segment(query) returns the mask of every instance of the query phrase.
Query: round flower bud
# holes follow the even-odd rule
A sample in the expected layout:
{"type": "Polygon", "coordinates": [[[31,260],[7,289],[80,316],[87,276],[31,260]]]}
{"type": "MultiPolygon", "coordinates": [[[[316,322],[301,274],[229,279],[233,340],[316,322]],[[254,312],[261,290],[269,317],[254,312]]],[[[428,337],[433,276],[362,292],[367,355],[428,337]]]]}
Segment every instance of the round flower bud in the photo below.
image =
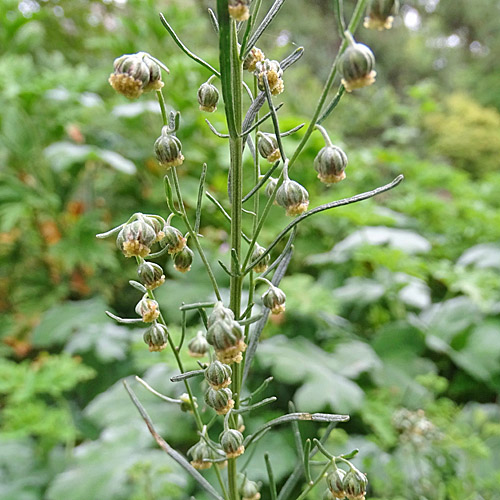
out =
{"type": "Polygon", "coordinates": [[[352,469],[348,472],[347,472],[343,480],[343,487],[346,496],[348,500],[364,500],[365,498],[366,490],[368,482],[365,474],[354,468],[350,468],[352,469]]]}
{"type": "Polygon", "coordinates": [[[292,216],[298,215],[306,211],[309,203],[309,195],[306,189],[301,185],[295,181],[286,179],[279,188],[276,195],[276,201],[278,205],[286,209],[286,214],[292,216]]]}
{"type": "Polygon", "coordinates": [[[194,338],[189,342],[188,347],[188,353],[191,357],[196,358],[200,358],[204,357],[207,353],[209,346],[208,342],[207,342],[205,334],[200,330],[194,338]]]}
{"type": "Polygon", "coordinates": [[[163,229],[164,237],[160,242],[160,246],[168,248],[168,253],[172,255],[181,252],[185,248],[186,244],[186,239],[180,231],[176,228],[170,225],[166,225],[163,229]]]}
{"type": "Polygon", "coordinates": [[[244,432],[245,428],[244,420],[241,414],[237,414],[236,422],[237,430],[238,430],[242,433],[244,432]]]}
{"type": "Polygon", "coordinates": [[[286,296],[284,292],[279,288],[271,285],[267,291],[262,295],[262,299],[263,305],[271,310],[272,314],[279,314],[285,311],[286,303],[286,296]]]}
{"type": "Polygon", "coordinates": [[[246,21],[249,17],[249,9],[248,5],[250,0],[229,0],[229,15],[234,19],[239,22],[246,21]]]}
{"type": "Polygon", "coordinates": [[[243,69],[253,72],[256,70],[256,64],[265,60],[265,56],[263,52],[258,48],[254,46],[250,51],[243,63],[243,69]]]}
{"type": "Polygon", "coordinates": [[[143,92],[153,90],[160,90],[163,86],[161,79],[161,70],[157,63],[150,58],[145,52],[140,52],[136,54],[126,54],[114,60],[114,71],[109,78],[109,82],[115,90],[128,98],[138,98],[143,92]]]}
{"type": "Polygon", "coordinates": [[[267,78],[271,95],[278,95],[284,91],[283,72],[278,61],[266,59],[264,61],[256,64],[256,72],[258,76],[258,85],[260,90],[265,90],[264,78],[267,78]]]}
{"type": "Polygon", "coordinates": [[[125,224],[118,234],[116,242],[117,246],[123,253],[127,257],[132,257],[137,256],[145,258],[150,252],[150,247],[156,242],[156,234],[151,226],[143,220],[136,220],[131,223],[125,224]]]}
{"type": "Polygon", "coordinates": [[[161,267],[157,264],[150,262],[144,261],[139,265],[137,269],[137,273],[141,283],[149,290],[153,290],[157,288],[162,285],[165,281],[165,276],[161,267]]]}
{"type": "Polygon", "coordinates": [[[341,81],[347,92],[373,84],[375,81],[376,73],[373,69],[375,62],[375,58],[373,53],[369,47],[363,44],[352,41],[344,53],[341,60],[340,67],[343,77],[341,81]]]}
{"type": "Polygon", "coordinates": [[[228,458],[235,458],[243,454],[245,449],[243,445],[244,438],[242,434],[238,430],[234,429],[228,429],[221,434],[220,441],[222,448],[226,454],[228,458]]]}
{"type": "Polygon", "coordinates": [[[167,328],[162,324],[160,324],[155,321],[146,331],[143,336],[144,342],[149,345],[149,349],[151,352],[156,351],[160,351],[164,349],[167,345],[168,333],[167,328]]]}
{"type": "Polygon", "coordinates": [[[231,322],[234,318],[234,314],[232,310],[228,308],[224,307],[223,303],[219,300],[214,306],[213,310],[208,319],[208,327],[210,328],[215,322],[220,320],[227,321],[231,322]]]}
{"type": "MultiPolygon", "coordinates": [[[[183,393],[179,398],[182,402],[180,406],[181,411],[186,412],[193,413],[194,409],[193,410],[193,405],[189,396],[187,393],[183,393]]],[[[198,408],[197,399],[196,397],[193,397],[194,408],[198,408]]]]}
{"type": "Polygon", "coordinates": [[[164,224],[164,220],[162,223],[159,218],[154,217],[150,216],[145,216],[144,218],[145,222],[151,226],[155,232],[156,236],[156,241],[160,241],[164,238],[164,234],[162,230],[164,224]]]}
{"type": "Polygon", "coordinates": [[[184,273],[190,271],[192,262],[194,254],[189,247],[185,246],[180,252],[175,254],[173,258],[174,262],[174,268],[178,271],[184,273]]]}
{"type": "Polygon", "coordinates": [[[214,453],[202,437],[198,442],[188,450],[188,454],[191,458],[191,465],[196,469],[201,470],[208,469],[212,466],[212,462],[206,461],[214,458],[214,453]]]}
{"type": "Polygon", "coordinates": [[[231,384],[231,378],[232,372],[231,367],[227,365],[220,362],[221,361],[216,360],[209,365],[205,370],[204,375],[206,380],[210,385],[213,389],[218,390],[227,387],[231,384]]]}
{"type": "Polygon", "coordinates": [[[135,311],[138,315],[142,317],[142,322],[153,322],[158,318],[160,313],[159,308],[158,302],[149,298],[147,294],[145,294],[142,299],[138,302],[136,306],[135,311]]]}
{"type": "Polygon", "coordinates": [[[213,112],[217,109],[217,105],[219,98],[219,93],[216,87],[209,82],[205,82],[199,87],[197,96],[198,94],[199,109],[203,111],[209,112],[213,112]]]}
{"type": "Polygon", "coordinates": [[[343,480],[346,474],[344,470],[337,468],[335,468],[326,478],[327,485],[334,499],[344,499],[346,494],[344,490],[343,480]]]}
{"type": "Polygon", "coordinates": [[[314,167],[318,174],[320,181],[326,184],[338,183],[346,178],[345,171],[348,161],[347,156],[341,148],[332,145],[330,146],[326,146],[321,149],[314,160],[314,167]]]}
{"type": "Polygon", "coordinates": [[[169,128],[165,126],[162,130],[160,137],[155,141],[154,146],[155,153],[158,161],[161,166],[168,168],[180,166],[184,162],[184,157],[181,152],[182,145],[179,139],[169,132],[169,128]]]}
{"type": "MultiPolygon", "coordinates": [[[[253,267],[253,270],[258,273],[265,272],[268,268],[270,261],[270,254],[267,254],[260,262],[253,267]]],[[[256,244],[252,254],[251,261],[253,262],[264,254],[265,248],[257,244],[256,244]]]]}
{"type": "Polygon", "coordinates": [[[280,159],[281,155],[276,137],[274,134],[266,133],[259,132],[258,137],[258,148],[259,154],[269,162],[273,163],[280,159]]]}
{"type": "Polygon", "coordinates": [[[221,415],[225,415],[228,411],[234,407],[234,401],[232,398],[232,392],[229,388],[225,388],[218,390],[216,390],[210,387],[205,394],[205,400],[206,404],[215,410],[217,414],[221,415]]]}
{"type": "Polygon", "coordinates": [[[249,480],[245,480],[239,489],[239,492],[243,500],[259,500],[261,497],[257,483],[253,481],[249,480]]]}
{"type": "Polygon", "coordinates": [[[209,344],[213,346],[218,360],[226,364],[230,364],[234,362],[239,363],[242,361],[242,353],[247,347],[243,339],[243,331],[241,327],[236,321],[230,319],[222,320],[223,319],[212,322],[207,331],[207,340],[209,344]]]}
{"type": "MultiPolygon", "coordinates": [[[[266,186],[265,190],[265,194],[269,197],[271,197],[277,185],[278,181],[278,179],[271,177],[270,177],[266,186]]],[[[278,205],[276,198],[273,203],[274,205],[278,205]]]]}
{"type": "Polygon", "coordinates": [[[380,31],[391,28],[394,19],[394,15],[396,15],[399,8],[399,4],[398,0],[372,0],[367,11],[367,16],[364,20],[364,26],[369,29],[376,29],[380,31]]]}

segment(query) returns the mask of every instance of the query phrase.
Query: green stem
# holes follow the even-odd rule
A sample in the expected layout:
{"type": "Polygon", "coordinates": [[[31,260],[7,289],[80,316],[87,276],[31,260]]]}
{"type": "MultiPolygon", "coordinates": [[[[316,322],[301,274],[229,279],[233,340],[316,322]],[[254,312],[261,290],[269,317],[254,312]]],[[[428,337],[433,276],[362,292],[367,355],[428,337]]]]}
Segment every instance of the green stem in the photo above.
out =
{"type": "Polygon", "coordinates": [[[311,490],[321,481],[328,470],[331,466],[331,462],[328,462],[313,482],[309,484],[299,497],[298,496],[296,500],[301,500],[305,499],[311,490]]]}
{"type": "Polygon", "coordinates": [[[214,464],[214,470],[222,490],[222,494],[223,494],[225,500],[228,500],[229,498],[220,470],[217,464],[214,464]]]}
{"type": "Polygon", "coordinates": [[[166,105],[162,91],[163,90],[157,90],[156,93],[160,107],[161,111],[163,124],[164,126],[168,126],[168,119],[166,109],[166,105]]]}

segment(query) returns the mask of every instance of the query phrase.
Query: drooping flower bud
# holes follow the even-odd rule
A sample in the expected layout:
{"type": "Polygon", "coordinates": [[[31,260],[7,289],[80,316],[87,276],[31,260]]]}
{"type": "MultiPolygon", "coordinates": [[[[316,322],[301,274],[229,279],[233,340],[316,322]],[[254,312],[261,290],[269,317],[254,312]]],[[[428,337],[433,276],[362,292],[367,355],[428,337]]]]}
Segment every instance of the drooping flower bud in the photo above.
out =
{"type": "Polygon", "coordinates": [[[281,155],[276,137],[274,134],[258,132],[258,148],[259,154],[269,162],[273,163],[280,159],[281,155]]]}
{"type": "Polygon", "coordinates": [[[256,63],[256,68],[255,72],[258,77],[258,86],[260,90],[265,90],[264,78],[267,78],[271,94],[275,96],[283,92],[284,91],[283,72],[278,61],[266,59],[264,61],[256,63]]]}
{"type": "Polygon", "coordinates": [[[221,415],[225,415],[228,411],[234,407],[234,401],[232,398],[232,393],[231,389],[227,388],[216,390],[210,387],[205,394],[205,400],[206,404],[215,410],[217,414],[221,415]]]}
{"type": "Polygon", "coordinates": [[[241,432],[235,429],[228,429],[221,434],[220,441],[222,448],[226,454],[228,458],[235,458],[243,454],[245,449],[243,445],[244,438],[241,432]]]}
{"type": "MultiPolygon", "coordinates": [[[[186,412],[192,413],[194,412],[193,405],[189,396],[187,393],[183,393],[179,398],[182,402],[180,406],[181,411],[186,412]]],[[[193,397],[194,408],[198,408],[197,399],[196,397],[193,397]]]]}
{"type": "MultiPolygon", "coordinates": [[[[272,195],[277,185],[278,181],[278,179],[271,177],[270,177],[266,186],[265,190],[265,194],[270,198],[272,195]]],[[[278,204],[275,197],[275,199],[273,203],[274,205],[278,205],[278,204]]]]}
{"type": "Polygon", "coordinates": [[[258,48],[254,46],[250,51],[245,59],[243,63],[243,69],[253,72],[256,70],[256,64],[265,60],[265,56],[263,52],[258,48]]]}
{"type": "Polygon", "coordinates": [[[365,496],[368,482],[365,474],[354,468],[351,468],[351,470],[347,472],[343,480],[343,487],[346,496],[348,500],[365,500],[365,496]]]}
{"type": "Polygon", "coordinates": [[[347,156],[341,148],[333,145],[327,145],[320,150],[314,161],[314,167],[318,174],[320,181],[326,184],[338,183],[346,178],[345,171],[348,161],[347,156]]]}
{"type": "Polygon", "coordinates": [[[344,499],[346,494],[344,490],[344,486],[343,482],[346,474],[344,470],[337,468],[335,468],[326,478],[327,485],[334,499],[344,499]]]}
{"type": "Polygon", "coordinates": [[[160,245],[164,248],[167,247],[168,253],[172,255],[181,252],[185,248],[187,240],[179,230],[173,226],[167,225],[163,228],[164,238],[160,241],[160,245]]]}
{"type": "Polygon", "coordinates": [[[207,354],[209,346],[208,342],[207,342],[205,334],[200,330],[194,338],[189,342],[188,347],[188,353],[191,357],[196,358],[202,358],[207,354]]]}
{"type": "Polygon", "coordinates": [[[156,217],[150,216],[144,216],[144,218],[145,222],[151,226],[155,232],[156,236],[156,241],[160,241],[164,238],[164,234],[162,230],[162,229],[164,225],[164,221],[160,220],[161,219],[156,217]]]}
{"type": "Polygon", "coordinates": [[[380,31],[386,29],[391,29],[394,17],[397,13],[399,8],[399,4],[398,0],[372,0],[367,11],[367,16],[364,20],[364,27],[371,29],[376,29],[380,31]]]}
{"type": "Polygon", "coordinates": [[[217,109],[217,105],[219,98],[219,93],[217,88],[212,84],[207,81],[200,86],[197,93],[199,105],[199,110],[209,112],[213,112],[217,109]]]}
{"type": "Polygon", "coordinates": [[[217,390],[228,387],[231,383],[231,378],[232,372],[231,367],[227,365],[220,362],[221,361],[216,360],[209,365],[205,370],[204,375],[206,380],[210,385],[213,389],[217,390]]]}
{"type": "Polygon", "coordinates": [[[253,481],[247,479],[240,485],[239,492],[243,500],[259,500],[261,497],[257,483],[253,481]]]}
{"type": "Polygon", "coordinates": [[[149,349],[151,352],[156,351],[160,351],[164,349],[167,345],[168,333],[167,328],[163,324],[157,323],[155,320],[150,327],[146,330],[143,336],[144,342],[149,345],[149,349]]]}
{"type": "Polygon", "coordinates": [[[306,211],[309,203],[309,194],[305,188],[297,182],[287,178],[279,188],[276,195],[276,201],[278,205],[286,209],[286,214],[292,216],[298,215],[306,211]]]}
{"type": "Polygon", "coordinates": [[[141,300],[136,304],[135,312],[142,317],[143,322],[147,322],[147,323],[155,321],[159,316],[160,312],[158,302],[149,298],[146,293],[141,300]]]}
{"type": "MultiPolygon", "coordinates": [[[[267,254],[260,262],[253,267],[253,270],[258,273],[265,272],[268,268],[270,261],[270,254],[267,254]]],[[[252,254],[251,261],[253,262],[264,254],[265,248],[259,245],[260,244],[256,244],[252,254]]]]}
{"type": "Polygon", "coordinates": [[[214,458],[214,453],[202,437],[198,442],[188,450],[188,454],[192,459],[190,463],[195,469],[199,470],[203,470],[208,469],[212,466],[212,462],[204,460],[209,460],[214,458]]]}
{"type": "Polygon", "coordinates": [[[190,271],[193,260],[194,253],[192,251],[189,247],[185,246],[181,251],[175,254],[173,258],[174,262],[174,266],[175,270],[184,273],[190,271]]]}
{"type": "Polygon", "coordinates": [[[238,430],[242,433],[244,432],[245,428],[244,419],[242,415],[238,413],[236,421],[237,430],[238,430]]]}
{"type": "Polygon", "coordinates": [[[143,52],[133,54],[126,54],[114,60],[114,71],[109,78],[109,82],[115,90],[128,98],[137,98],[144,92],[152,90],[160,90],[163,86],[161,79],[161,70],[157,63],[151,59],[149,55],[143,52]]]}
{"type": "Polygon", "coordinates": [[[286,305],[286,296],[284,292],[279,288],[271,285],[267,291],[262,295],[262,301],[265,307],[271,309],[272,314],[279,314],[285,311],[286,305]]]}
{"type": "Polygon", "coordinates": [[[243,338],[243,331],[240,325],[234,319],[234,315],[230,309],[225,308],[220,301],[215,307],[209,318],[207,334],[207,340],[209,344],[213,346],[218,360],[225,364],[240,363],[242,359],[242,353],[246,348],[243,338]]]}
{"type": "Polygon", "coordinates": [[[168,168],[180,166],[185,161],[181,151],[182,145],[179,139],[170,132],[168,127],[164,126],[160,135],[154,144],[154,148],[157,159],[160,165],[168,169],[168,168]]]}
{"type": "Polygon", "coordinates": [[[340,67],[343,77],[341,81],[347,92],[367,86],[372,85],[375,81],[376,73],[373,69],[375,64],[375,58],[373,53],[369,47],[363,44],[355,42],[350,34],[346,33],[349,39],[349,45],[342,57],[340,67]]]}
{"type": "Polygon", "coordinates": [[[156,242],[156,234],[151,226],[143,220],[136,220],[131,223],[125,224],[118,234],[116,242],[117,246],[123,253],[127,257],[132,257],[137,256],[145,258],[150,252],[150,247],[156,242]]]}
{"type": "Polygon", "coordinates": [[[234,19],[239,22],[246,21],[249,17],[249,6],[250,0],[229,0],[229,15],[234,19]]]}
{"type": "Polygon", "coordinates": [[[162,285],[165,281],[165,276],[161,267],[157,264],[148,261],[144,261],[138,266],[137,271],[138,276],[142,284],[149,290],[153,290],[157,288],[162,285]]]}

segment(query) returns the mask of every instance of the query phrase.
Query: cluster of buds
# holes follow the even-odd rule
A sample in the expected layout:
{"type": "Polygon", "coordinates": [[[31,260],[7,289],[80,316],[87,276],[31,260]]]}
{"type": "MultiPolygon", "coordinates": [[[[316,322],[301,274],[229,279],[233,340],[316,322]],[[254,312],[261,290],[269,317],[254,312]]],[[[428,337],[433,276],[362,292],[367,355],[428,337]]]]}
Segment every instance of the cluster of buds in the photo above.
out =
{"type": "Polygon", "coordinates": [[[234,362],[240,363],[242,359],[242,353],[247,348],[243,338],[243,331],[241,327],[234,318],[234,314],[229,308],[225,308],[221,302],[217,302],[208,320],[207,340],[209,344],[213,346],[218,360],[223,363],[230,364],[234,362]]]}
{"type": "Polygon", "coordinates": [[[249,17],[249,6],[250,0],[229,0],[228,4],[229,14],[232,18],[239,22],[246,21],[249,17]]]}
{"type": "Polygon", "coordinates": [[[198,90],[197,96],[200,110],[208,112],[213,112],[217,109],[217,105],[219,98],[219,94],[218,90],[211,82],[214,77],[213,75],[209,80],[201,85],[198,90]]]}
{"type": "Polygon", "coordinates": [[[161,89],[164,85],[161,79],[161,71],[160,67],[150,55],[144,52],[140,52],[135,54],[126,54],[114,60],[114,71],[109,78],[109,82],[116,91],[130,99],[138,98],[144,92],[161,89]]]}
{"type": "Polygon", "coordinates": [[[188,347],[188,353],[191,357],[196,358],[201,358],[205,356],[208,352],[209,346],[206,336],[203,331],[199,330],[193,339],[189,342],[188,347]]]}
{"type": "Polygon", "coordinates": [[[397,13],[399,8],[399,4],[398,0],[371,0],[370,4],[367,11],[367,15],[364,20],[364,27],[381,31],[385,29],[390,29],[393,23],[394,17],[397,13]]]}
{"type": "Polygon", "coordinates": [[[176,167],[182,165],[184,158],[181,151],[182,145],[180,141],[172,132],[169,126],[164,126],[162,129],[161,134],[154,143],[154,150],[158,161],[161,166],[167,168],[176,167]]]}
{"type": "Polygon", "coordinates": [[[238,479],[239,483],[239,493],[242,499],[243,500],[258,500],[262,497],[259,491],[259,485],[255,482],[250,480],[245,476],[239,475],[238,479]]]}
{"type": "Polygon", "coordinates": [[[336,464],[333,471],[327,476],[326,480],[328,488],[325,492],[323,499],[324,500],[344,499],[346,496],[348,500],[364,500],[368,483],[366,476],[352,465],[350,469],[347,473],[343,470],[336,467],[336,464]]]}
{"type": "Polygon", "coordinates": [[[271,284],[268,289],[263,295],[261,299],[264,306],[270,309],[272,314],[279,314],[285,311],[286,303],[286,296],[284,292],[279,288],[271,284]]]}
{"type": "Polygon", "coordinates": [[[145,332],[143,336],[144,342],[149,346],[149,350],[152,352],[162,351],[166,347],[168,338],[168,332],[167,327],[160,323],[155,320],[151,325],[145,332]]]}
{"type": "Polygon", "coordinates": [[[371,85],[375,82],[376,72],[374,71],[375,59],[374,54],[368,46],[356,42],[350,33],[346,30],[345,35],[349,44],[342,57],[340,63],[340,69],[343,77],[341,81],[347,92],[367,86],[371,85]]]}
{"type": "Polygon", "coordinates": [[[256,135],[258,135],[258,142],[257,147],[259,154],[269,162],[273,163],[280,159],[281,155],[276,137],[274,134],[260,132],[256,135]]]}
{"type": "Polygon", "coordinates": [[[232,391],[228,387],[217,390],[210,387],[205,394],[205,403],[210,407],[215,410],[218,415],[224,415],[230,410],[234,407],[234,403],[232,391]]]}
{"type": "Polygon", "coordinates": [[[258,78],[258,86],[261,91],[265,90],[264,78],[266,78],[268,83],[271,94],[275,96],[281,94],[284,90],[283,73],[279,61],[266,59],[264,61],[258,62],[257,61],[254,73],[258,78]]]}

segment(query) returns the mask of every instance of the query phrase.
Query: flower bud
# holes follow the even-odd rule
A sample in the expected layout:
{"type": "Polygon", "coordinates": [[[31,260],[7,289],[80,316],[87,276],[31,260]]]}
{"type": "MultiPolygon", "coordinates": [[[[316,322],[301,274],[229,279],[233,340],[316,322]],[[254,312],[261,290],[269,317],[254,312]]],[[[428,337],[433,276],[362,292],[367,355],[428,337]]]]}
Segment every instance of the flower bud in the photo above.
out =
{"type": "Polygon", "coordinates": [[[364,27],[371,29],[376,29],[380,31],[391,28],[394,19],[394,15],[396,15],[399,8],[399,4],[398,0],[372,0],[368,8],[367,15],[364,20],[364,27]]]}
{"type": "Polygon", "coordinates": [[[218,321],[227,321],[231,322],[234,318],[234,314],[232,310],[228,308],[224,307],[223,303],[219,300],[214,306],[211,314],[208,319],[208,326],[209,328],[218,321]]]}
{"type": "Polygon", "coordinates": [[[232,398],[232,393],[231,389],[227,388],[216,390],[210,387],[205,394],[205,400],[206,404],[215,410],[217,414],[221,415],[225,415],[228,411],[234,407],[234,401],[232,398]]]}
{"type": "MultiPolygon", "coordinates": [[[[265,190],[265,194],[270,198],[272,195],[277,185],[278,181],[278,179],[271,177],[270,177],[266,186],[265,190]]],[[[278,205],[276,198],[273,203],[274,205],[278,205]]]]}
{"type": "Polygon", "coordinates": [[[130,223],[125,224],[118,234],[116,242],[117,246],[123,253],[127,257],[139,256],[144,258],[146,256],[150,253],[150,247],[156,242],[156,235],[152,227],[143,220],[136,220],[130,223]]]}
{"type": "Polygon", "coordinates": [[[184,157],[181,152],[182,145],[179,139],[169,132],[169,128],[165,126],[162,130],[160,137],[155,141],[154,146],[155,153],[158,161],[161,166],[168,168],[180,166],[184,162],[184,157]]]}
{"type": "Polygon", "coordinates": [[[209,346],[208,342],[207,342],[205,334],[200,330],[194,338],[189,342],[188,347],[188,353],[191,357],[196,358],[200,358],[204,357],[207,353],[209,346]]]}
{"type": "MultiPolygon", "coordinates": [[[[338,497],[334,497],[336,496],[328,489],[326,489],[323,494],[322,500],[337,500],[338,497]]],[[[340,498],[345,498],[345,495],[344,495],[340,498]]]]}
{"type": "Polygon", "coordinates": [[[346,178],[345,171],[348,161],[347,156],[341,148],[331,145],[327,145],[320,150],[314,161],[314,167],[318,174],[320,181],[326,184],[330,184],[339,182],[346,178]]]}
{"type": "Polygon", "coordinates": [[[257,483],[253,481],[246,479],[240,487],[239,492],[243,500],[259,500],[261,497],[257,483]]]}
{"type": "Polygon", "coordinates": [[[245,429],[244,419],[242,415],[241,414],[237,414],[236,423],[237,430],[243,433],[245,429]]]}
{"type": "Polygon", "coordinates": [[[327,485],[334,499],[344,499],[345,495],[344,486],[343,481],[346,474],[344,470],[337,468],[335,468],[326,478],[327,485]]]}
{"type": "Polygon", "coordinates": [[[165,276],[161,267],[157,264],[150,262],[144,261],[138,266],[137,273],[140,280],[143,285],[149,290],[153,290],[157,288],[162,285],[165,281],[165,276]]]}
{"type": "Polygon", "coordinates": [[[258,148],[259,154],[269,162],[273,163],[280,159],[281,155],[278,143],[275,135],[269,133],[265,133],[259,132],[258,137],[258,148]]]}
{"type": "Polygon", "coordinates": [[[174,268],[178,271],[184,273],[190,271],[193,260],[194,253],[192,251],[189,247],[185,246],[180,252],[175,254],[173,258],[174,262],[174,268]]]}
{"type": "Polygon", "coordinates": [[[262,295],[262,299],[263,305],[271,310],[272,314],[279,314],[285,311],[286,303],[286,296],[284,292],[279,288],[271,285],[267,291],[262,295]]]}
{"type": "Polygon", "coordinates": [[[355,42],[351,37],[350,43],[343,55],[341,60],[340,67],[343,77],[341,81],[347,92],[373,84],[375,81],[376,73],[373,69],[375,62],[375,58],[373,53],[369,47],[363,44],[355,42]]]}
{"type": "Polygon", "coordinates": [[[221,361],[216,360],[209,365],[205,370],[204,374],[205,378],[210,385],[213,389],[217,390],[228,387],[231,383],[231,378],[232,372],[231,367],[227,365],[220,362],[221,361]]]}
{"type": "Polygon", "coordinates": [[[265,90],[264,78],[267,78],[271,95],[278,95],[284,91],[283,72],[278,61],[266,59],[264,61],[256,64],[256,72],[258,76],[258,86],[261,91],[265,90]]]}
{"type": "Polygon", "coordinates": [[[216,87],[209,82],[205,82],[199,87],[197,96],[198,94],[199,109],[203,111],[209,112],[213,112],[217,109],[217,105],[219,98],[219,93],[216,87]]]}
{"type": "Polygon", "coordinates": [[[298,215],[306,211],[309,203],[309,195],[306,189],[301,185],[295,181],[288,179],[287,178],[279,188],[276,195],[276,201],[278,205],[286,209],[286,214],[293,216],[298,215]]]}
{"type": "MultiPolygon", "coordinates": [[[[258,273],[265,272],[268,268],[270,261],[270,254],[267,254],[260,262],[253,267],[253,270],[258,273]]],[[[261,257],[265,253],[265,248],[257,244],[256,244],[252,254],[251,260],[252,262],[261,257]]]]}
{"type": "Polygon", "coordinates": [[[229,15],[234,19],[239,22],[246,21],[249,17],[249,9],[248,5],[250,0],[229,0],[229,15]]]}
{"type": "MultiPolygon", "coordinates": [[[[240,363],[242,359],[242,353],[247,347],[243,339],[243,331],[240,325],[232,319],[226,317],[226,319],[221,319],[209,321],[209,327],[207,331],[207,340],[209,344],[213,346],[216,353],[217,359],[223,363],[230,364],[234,362],[240,363]]],[[[211,319],[213,314],[212,312],[211,319]]]]}
{"type": "Polygon", "coordinates": [[[172,255],[181,252],[185,248],[186,244],[186,239],[180,231],[176,228],[170,225],[166,225],[163,229],[164,237],[160,242],[160,246],[168,248],[168,253],[172,255]]]}
{"type": "Polygon", "coordinates": [[[150,327],[146,331],[143,336],[144,342],[149,345],[149,349],[151,352],[156,351],[160,351],[164,349],[167,345],[168,333],[167,328],[163,324],[159,324],[155,320],[150,327]]]}
{"type": "Polygon", "coordinates": [[[149,298],[146,293],[141,300],[136,304],[135,312],[142,317],[143,322],[147,322],[147,323],[155,321],[159,316],[160,312],[158,302],[149,298]]]}
{"type": "Polygon", "coordinates": [[[156,241],[160,241],[164,238],[164,234],[162,230],[164,224],[164,220],[162,224],[159,218],[154,217],[150,216],[144,216],[144,219],[146,223],[152,227],[155,232],[156,236],[156,241]]]}
{"type": "Polygon", "coordinates": [[[109,78],[109,82],[116,91],[129,98],[138,98],[143,92],[153,90],[160,90],[163,86],[161,79],[161,70],[157,63],[150,58],[149,55],[143,52],[133,54],[126,54],[114,60],[114,71],[109,78]]]}
{"type": "MultiPolygon", "coordinates": [[[[193,405],[189,396],[187,393],[183,393],[179,398],[182,402],[180,406],[181,411],[186,412],[192,413],[194,412],[193,405]]],[[[194,408],[198,408],[197,399],[197,398],[193,396],[193,398],[194,408]]]]}
{"type": "Polygon", "coordinates": [[[352,469],[348,472],[347,472],[343,480],[343,487],[346,496],[348,500],[364,500],[365,498],[366,490],[368,482],[365,474],[354,468],[350,468],[352,469]]]}
{"type": "Polygon", "coordinates": [[[214,453],[202,437],[198,442],[188,450],[188,454],[191,458],[191,465],[196,469],[201,470],[208,469],[212,466],[212,462],[206,461],[214,458],[214,453]]]}
{"type": "Polygon", "coordinates": [[[226,454],[228,458],[235,458],[243,454],[245,449],[243,445],[244,439],[242,433],[235,429],[228,429],[221,434],[220,441],[222,448],[226,454]]]}
{"type": "Polygon", "coordinates": [[[256,64],[265,60],[265,56],[263,52],[258,48],[254,46],[250,51],[243,63],[243,69],[253,72],[256,70],[256,64]]]}

